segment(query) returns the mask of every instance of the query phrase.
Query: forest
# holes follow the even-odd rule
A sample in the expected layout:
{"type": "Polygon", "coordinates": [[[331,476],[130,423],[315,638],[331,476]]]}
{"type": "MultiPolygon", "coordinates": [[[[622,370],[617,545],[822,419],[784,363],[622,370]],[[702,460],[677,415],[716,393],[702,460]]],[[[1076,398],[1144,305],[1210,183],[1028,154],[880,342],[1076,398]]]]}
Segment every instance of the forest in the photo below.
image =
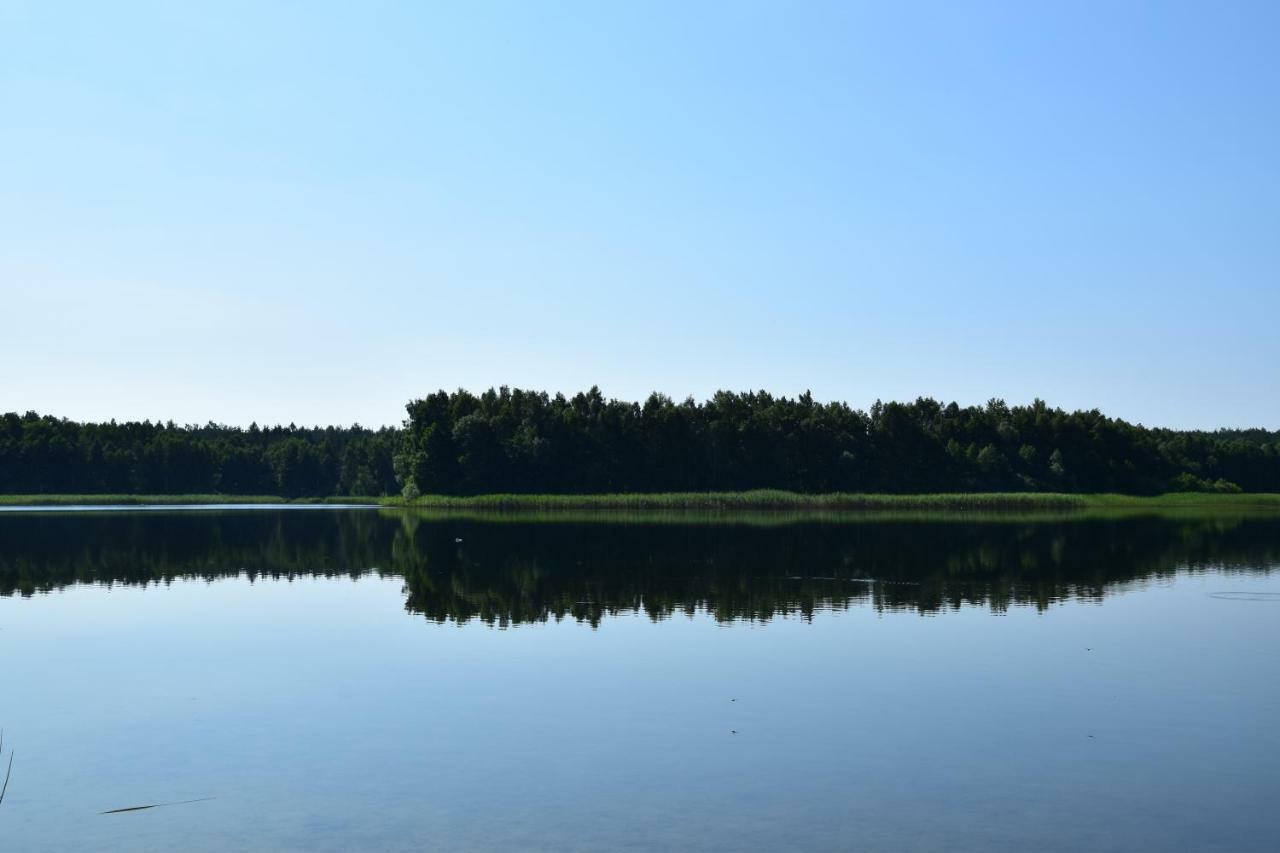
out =
{"type": "Polygon", "coordinates": [[[642,403],[606,400],[597,388],[571,397],[503,388],[480,394],[441,391],[410,403],[396,471],[410,494],[689,492],[774,488],[802,492],[925,493],[987,491],[1115,492],[1147,495],[1172,491],[1280,491],[1280,433],[1263,430],[1193,432],[1145,428],[1092,411],[1065,412],[1041,402],[1011,407],[999,400],[968,408],[924,398],[911,403],[877,403],[867,412],[839,402],[819,403],[808,392],[792,399],[761,392],[719,392],[701,405],[690,399],[678,403],[656,392],[642,403]]]}
{"type": "Polygon", "coordinates": [[[293,498],[338,495],[379,495],[396,493],[399,488],[391,461],[400,444],[400,429],[371,430],[360,427],[233,427],[211,424],[200,426],[145,422],[81,423],[28,412],[22,416],[10,412],[0,417],[0,494],[184,494],[273,495],[293,498]]]}
{"type": "Polygon", "coordinates": [[[0,418],[0,494],[89,494],[104,493],[274,495],[290,498],[359,495],[576,494],[725,491],[771,488],[806,493],[849,492],[907,494],[998,491],[1153,494],[1175,491],[1280,492],[1280,431],[1259,430],[1180,431],[1132,424],[1094,410],[1068,412],[1040,401],[1013,407],[1000,400],[967,407],[923,398],[909,403],[877,402],[868,410],[815,401],[808,392],[792,399],[763,392],[718,392],[702,403],[652,394],[643,403],[606,399],[597,387],[571,396],[503,387],[481,393],[439,391],[406,404],[407,416],[401,428],[187,425],[154,422],[82,423],[29,412],[0,418]]]}

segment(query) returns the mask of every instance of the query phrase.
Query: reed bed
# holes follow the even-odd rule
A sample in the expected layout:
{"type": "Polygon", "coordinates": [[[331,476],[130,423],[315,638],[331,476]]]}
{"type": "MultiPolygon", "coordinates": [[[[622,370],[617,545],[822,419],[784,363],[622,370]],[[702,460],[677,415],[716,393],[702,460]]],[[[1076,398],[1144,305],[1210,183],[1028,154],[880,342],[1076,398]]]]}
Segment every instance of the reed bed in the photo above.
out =
{"type": "Polygon", "coordinates": [[[865,510],[948,509],[981,510],[1038,508],[1047,509],[1083,508],[1089,504],[1081,495],[996,493],[910,495],[832,493],[826,494],[802,494],[778,490],[753,490],[740,492],[613,494],[566,495],[562,494],[496,494],[465,497],[426,495],[407,502],[391,498],[386,504],[406,504],[417,507],[451,509],[498,509],[579,510],[587,509],[646,510],[731,510],[746,509],[769,510],[865,510]]]}
{"type": "Polygon", "coordinates": [[[1182,493],[1153,496],[1103,495],[1052,493],[855,494],[851,493],[803,494],[778,490],[756,490],[736,492],[565,495],[561,494],[493,494],[466,497],[427,495],[408,501],[397,498],[382,499],[385,506],[405,505],[433,509],[506,510],[779,510],[969,511],[974,512],[1106,509],[1110,508],[1213,507],[1263,507],[1280,509],[1280,494],[1251,494],[1182,493]]]}

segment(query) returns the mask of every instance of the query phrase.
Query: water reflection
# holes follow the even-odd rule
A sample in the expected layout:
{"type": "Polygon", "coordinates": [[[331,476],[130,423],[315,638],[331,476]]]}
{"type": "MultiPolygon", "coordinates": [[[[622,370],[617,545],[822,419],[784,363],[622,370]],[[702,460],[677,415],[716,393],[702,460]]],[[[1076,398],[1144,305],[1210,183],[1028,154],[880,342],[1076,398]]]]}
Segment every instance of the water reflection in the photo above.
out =
{"type": "Polygon", "coordinates": [[[597,624],[609,614],[640,611],[655,619],[705,610],[721,621],[771,619],[870,602],[875,608],[939,613],[973,603],[1000,612],[1013,605],[1047,606],[1068,598],[1100,599],[1122,585],[1212,568],[1241,573],[1266,573],[1280,563],[1280,519],[1273,517],[1011,519],[829,518],[760,524],[741,519],[712,523],[611,517],[607,520],[556,522],[427,515],[405,511],[331,510],[296,512],[263,510],[238,512],[146,512],[17,514],[0,517],[0,595],[30,595],[76,584],[147,584],[183,578],[357,576],[371,572],[405,579],[406,609],[438,622],[480,620],[498,626],[569,618],[597,624]]]}

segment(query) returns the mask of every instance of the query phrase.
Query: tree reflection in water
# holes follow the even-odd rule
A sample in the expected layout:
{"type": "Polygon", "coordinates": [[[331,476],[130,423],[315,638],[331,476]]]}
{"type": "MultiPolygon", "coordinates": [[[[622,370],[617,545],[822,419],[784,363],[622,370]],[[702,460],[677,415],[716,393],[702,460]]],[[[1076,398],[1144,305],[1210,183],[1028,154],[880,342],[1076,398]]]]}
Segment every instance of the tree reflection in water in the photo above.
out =
{"type": "Polygon", "coordinates": [[[1211,568],[1241,573],[1270,572],[1280,561],[1280,519],[1272,516],[1014,518],[831,516],[821,518],[645,516],[606,515],[591,519],[480,518],[399,510],[314,510],[174,512],[11,513],[0,516],[0,595],[29,595],[77,584],[151,584],[186,579],[380,575],[405,579],[406,609],[437,622],[479,620],[499,626],[568,618],[596,624],[610,614],[640,611],[655,619],[704,611],[722,621],[774,619],[869,603],[876,608],[936,613],[976,604],[998,612],[1016,604],[1046,608],[1066,598],[1098,599],[1126,584],[1211,568]]]}

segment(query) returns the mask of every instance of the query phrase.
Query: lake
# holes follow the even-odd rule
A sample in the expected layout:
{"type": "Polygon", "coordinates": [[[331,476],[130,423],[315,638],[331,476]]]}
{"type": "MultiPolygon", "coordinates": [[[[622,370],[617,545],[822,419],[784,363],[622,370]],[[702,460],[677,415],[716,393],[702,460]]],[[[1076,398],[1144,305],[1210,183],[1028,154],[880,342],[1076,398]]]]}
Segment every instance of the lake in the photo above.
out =
{"type": "Polygon", "coordinates": [[[1280,850],[1280,517],[1269,515],[963,516],[638,514],[482,515],[323,508],[0,512],[0,775],[14,751],[12,778],[0,809],[0,850],[678,850],[1269,851],[1280,850]]]}

